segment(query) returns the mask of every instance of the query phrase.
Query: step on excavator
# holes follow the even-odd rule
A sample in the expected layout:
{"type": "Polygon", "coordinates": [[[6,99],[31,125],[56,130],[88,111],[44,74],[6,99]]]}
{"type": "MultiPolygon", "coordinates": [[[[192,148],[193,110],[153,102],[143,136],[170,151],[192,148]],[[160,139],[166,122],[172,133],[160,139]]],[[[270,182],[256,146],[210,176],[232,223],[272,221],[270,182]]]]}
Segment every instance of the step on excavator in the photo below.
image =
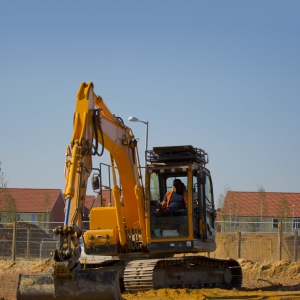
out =
{"type": "Polygon", "coordinates": [[[16,299],[122,299],[121,292],[131,293],[162,288],[200,288],[205,287],[240,288],[242,283],[242,272],[240,266],[236,260],[214,259],[204,255],[216,250],[215,233],[215,225],[216,213],[214,203],[212,177],[206,166],[208,162],[208,155],[204,150],[188,145],[155,147],[145,152],[146,167],[141,167],[136,139],[131,129],[125,125],[122,119],[111,113],[101,97],[94,94],[94,83],[82,83],[78,89],[71,142],[67,145],[65,171],[66,185],[64,191],[66,202],[64,224],[55,228],[54,233],[59,237],[59,247],[52,252],[52,265],[48,272],[43,274],[20,274],[16,299]],[[89,230],[83,231],[83,216],[87,184],[90,176],[94,191],[98,193],[98,202],[90,212],[89,230]],[[103,186],[103,165],[96,169],[92,165],[92,157],[96,155],[101,156],[105,148],[110,156],[109,175],[112,179],[112,187],[103,186]],[[83,240],[85,254],[107,256],[106,260],[94,263],[80,264],[81,248],[79,238],[83,240]],[[174,193],[178,205],[171,205],[174,193]],[[103,191],[110,193],[109,199],[105,199],[103,191]]]}

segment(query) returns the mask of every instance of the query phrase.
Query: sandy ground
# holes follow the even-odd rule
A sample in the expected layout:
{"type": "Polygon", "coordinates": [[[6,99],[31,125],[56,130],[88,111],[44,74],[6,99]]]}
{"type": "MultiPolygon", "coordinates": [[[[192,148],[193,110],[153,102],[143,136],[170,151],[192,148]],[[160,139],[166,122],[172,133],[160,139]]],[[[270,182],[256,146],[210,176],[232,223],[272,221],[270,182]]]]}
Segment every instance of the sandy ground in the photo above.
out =
{"type": "MultiPolygon", "coordinates": [[[[300,262],[291,262],[293,256],[291,243],[287,243],[284,247],[285,256],[291,259],[277,260],[276,236],[256,235],[252,235],[248,237],[243,237],[242,245],[243,249],[242,253],[246,254],[248,258],[238,259],[243,271],[243,281],[242,288],[238,290],[204,289],[165,289],[142,292],[133,295],[127,294],[122,294],[123,298],[127,300],[144,299],[158,300],[175,299],[248,299],[300,299],[300,262]],[[263,257],[264,262],[254,262],[263,257]]],[[[40,273],[47,272],[50,266],[50,259],[37,261],[37,260],[16,261],[14,263],[10,260],[0,259],[0,300],[16,299],[16,292],[18,280],[18,274],[23,273],[31,273],[35,274],[40,273]]],[[[235,257],[237,243],[234,235],[218,234],[217,239],[218,248],[216,252],[212,253],[211,257],[222,258],[235,257]]]]}
{"type": "MultiPolygon", "coordinates": [[[[240,259],[239,262],[242,267],[243,273],[243,284],[241,290],[202,289],[195,290],[187,289],[169,289],[153,290],[145,292],[141,292],[133,295],[127,294],[122,294],[123,298],[127,300],[140,299],[230,299],[300,299],[300,263],[293,263],[287,260],[271,262],[255,263],[246,259],[240,259]]],[[[19,273],[39,273],[46,272],[49,268],[50,264],[50,260],[34,261],[17,261],[14,263],[10,260],[1,259],[0,262],[0,278],[1,282],[0,299],[16,299],[16,291],[19,273]]]]}

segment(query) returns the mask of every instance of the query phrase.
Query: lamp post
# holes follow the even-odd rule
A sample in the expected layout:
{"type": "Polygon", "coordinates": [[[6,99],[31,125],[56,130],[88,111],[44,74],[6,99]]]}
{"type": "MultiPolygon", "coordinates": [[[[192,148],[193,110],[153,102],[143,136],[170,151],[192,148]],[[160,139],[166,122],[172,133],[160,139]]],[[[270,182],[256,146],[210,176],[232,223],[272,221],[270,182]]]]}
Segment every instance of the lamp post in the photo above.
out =
{"type": "Polygon", "coordinates": [[[292,234],[294,231],[294,211],[296,206],[294,205],[292,205],[292,234]]]}
{"type": "MultiPolygon", "coordinates": [[[[145,147],[145,151],[149,150],[148,149],[148,128],[149,122],[147,121],[143,121],[138,119],[138,118],[131,116],[128,119],[129,121],[134,122],[140,122],[145,124],[146,126],[146,136],[145,147]]],[[[145,155],[145,168],[146,166],[146,153],[145,155]]]]}

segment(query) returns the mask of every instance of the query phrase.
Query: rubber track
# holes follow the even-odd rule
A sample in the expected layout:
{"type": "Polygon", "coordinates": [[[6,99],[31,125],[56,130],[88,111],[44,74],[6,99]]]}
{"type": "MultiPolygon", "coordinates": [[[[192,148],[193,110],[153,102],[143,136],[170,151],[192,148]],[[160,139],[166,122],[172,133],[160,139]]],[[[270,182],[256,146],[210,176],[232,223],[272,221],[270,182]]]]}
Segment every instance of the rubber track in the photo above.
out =
{"type": "Polygon", "coordinates": [[[134,292],[144,290],[149,290],[154,288],[153,283],[153,275],[154,269],[157,264],[160,260],[158,259],[150,259],[148,260],[137,260],[129,262],[126,267],[124,271],[124,278],[123,278],[126,291],[129,292],[134,292]]]}
{"type": "MultiPolygon", "coordinates": [[[[137,260],[129,262],[126,267],[124,271],[124,283],[126,291],[131,293],[133,292],[150,290],[151,289],[155,289],[153,279],[154,273],[155,266],[164,267],[179,265],[177,266],[187,263],[206,266],[217,267],[229,267],[233,276],[231,284],[223,287],[230,288],[240,288],[242,281],[242,272],[240,267],[237,261],[233,260],[225,260],[213,259],[202,256],[189,256],[182,258],[153,259],[143,260],[137,260]]],[[[179,285],[177,288],[181,288],[179,285]]],[[[183,288],[187,286],[182,286],[183,288]]]]}

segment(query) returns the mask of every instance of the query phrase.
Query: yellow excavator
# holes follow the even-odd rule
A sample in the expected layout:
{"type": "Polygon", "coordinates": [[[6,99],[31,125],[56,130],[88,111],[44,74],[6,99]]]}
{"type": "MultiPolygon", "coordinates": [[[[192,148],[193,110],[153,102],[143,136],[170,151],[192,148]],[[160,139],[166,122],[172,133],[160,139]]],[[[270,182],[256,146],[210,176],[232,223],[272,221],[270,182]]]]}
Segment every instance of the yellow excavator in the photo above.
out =
{"type": "Polygon", "coordinates": [[[206,166],[208,162],[208,154],[203,150],[189,145],[156,147],[145,152],[146,167],[142,168],[139,159],[137,141],[131,129],[125,125],[122,119],[111,113],[101,97],[94,94],[94,83],[82,83],[78,89],[72,139],[66,150],[66,161],[65,170],[66,184],[64,192],[66,201],[64,225],[54,229],[55,234],[59,237],[59,248],[52,252],[52,266],[47,274],[20,274],[16,299],[122,299],[121,295],[123,291],[131,293],[138,291],[163,288],[199,288],[203,287],[240,288],[242,281],[242,272],[240,266],[236,260],[214,259],[202,254],[216,251],[215,224],[216,213],[214,204],[212,178],[206,166]],[[96,155],[102,156],[104,148],[110,153],[109,175],[112,179],[110,204],[103,197],[103,168],[92,168],[92,157],[96,155]],[[83,216],[88,177],[92,179],[93,189],[99,193],[99,206],[92,209],[90,213],[90,228],[83,233],[83,216]],[[168,191],[174,189],[172,182],[180,180],[186,201],[182,207],[165,208],[161,203],[168,191]],[[82,237],[86,254],[108,256],[106,260],[82,265],[80,261],[81,249],[79,240],[82,237]],[[145,169],[145,179],[141,176],[145,169]]]}

